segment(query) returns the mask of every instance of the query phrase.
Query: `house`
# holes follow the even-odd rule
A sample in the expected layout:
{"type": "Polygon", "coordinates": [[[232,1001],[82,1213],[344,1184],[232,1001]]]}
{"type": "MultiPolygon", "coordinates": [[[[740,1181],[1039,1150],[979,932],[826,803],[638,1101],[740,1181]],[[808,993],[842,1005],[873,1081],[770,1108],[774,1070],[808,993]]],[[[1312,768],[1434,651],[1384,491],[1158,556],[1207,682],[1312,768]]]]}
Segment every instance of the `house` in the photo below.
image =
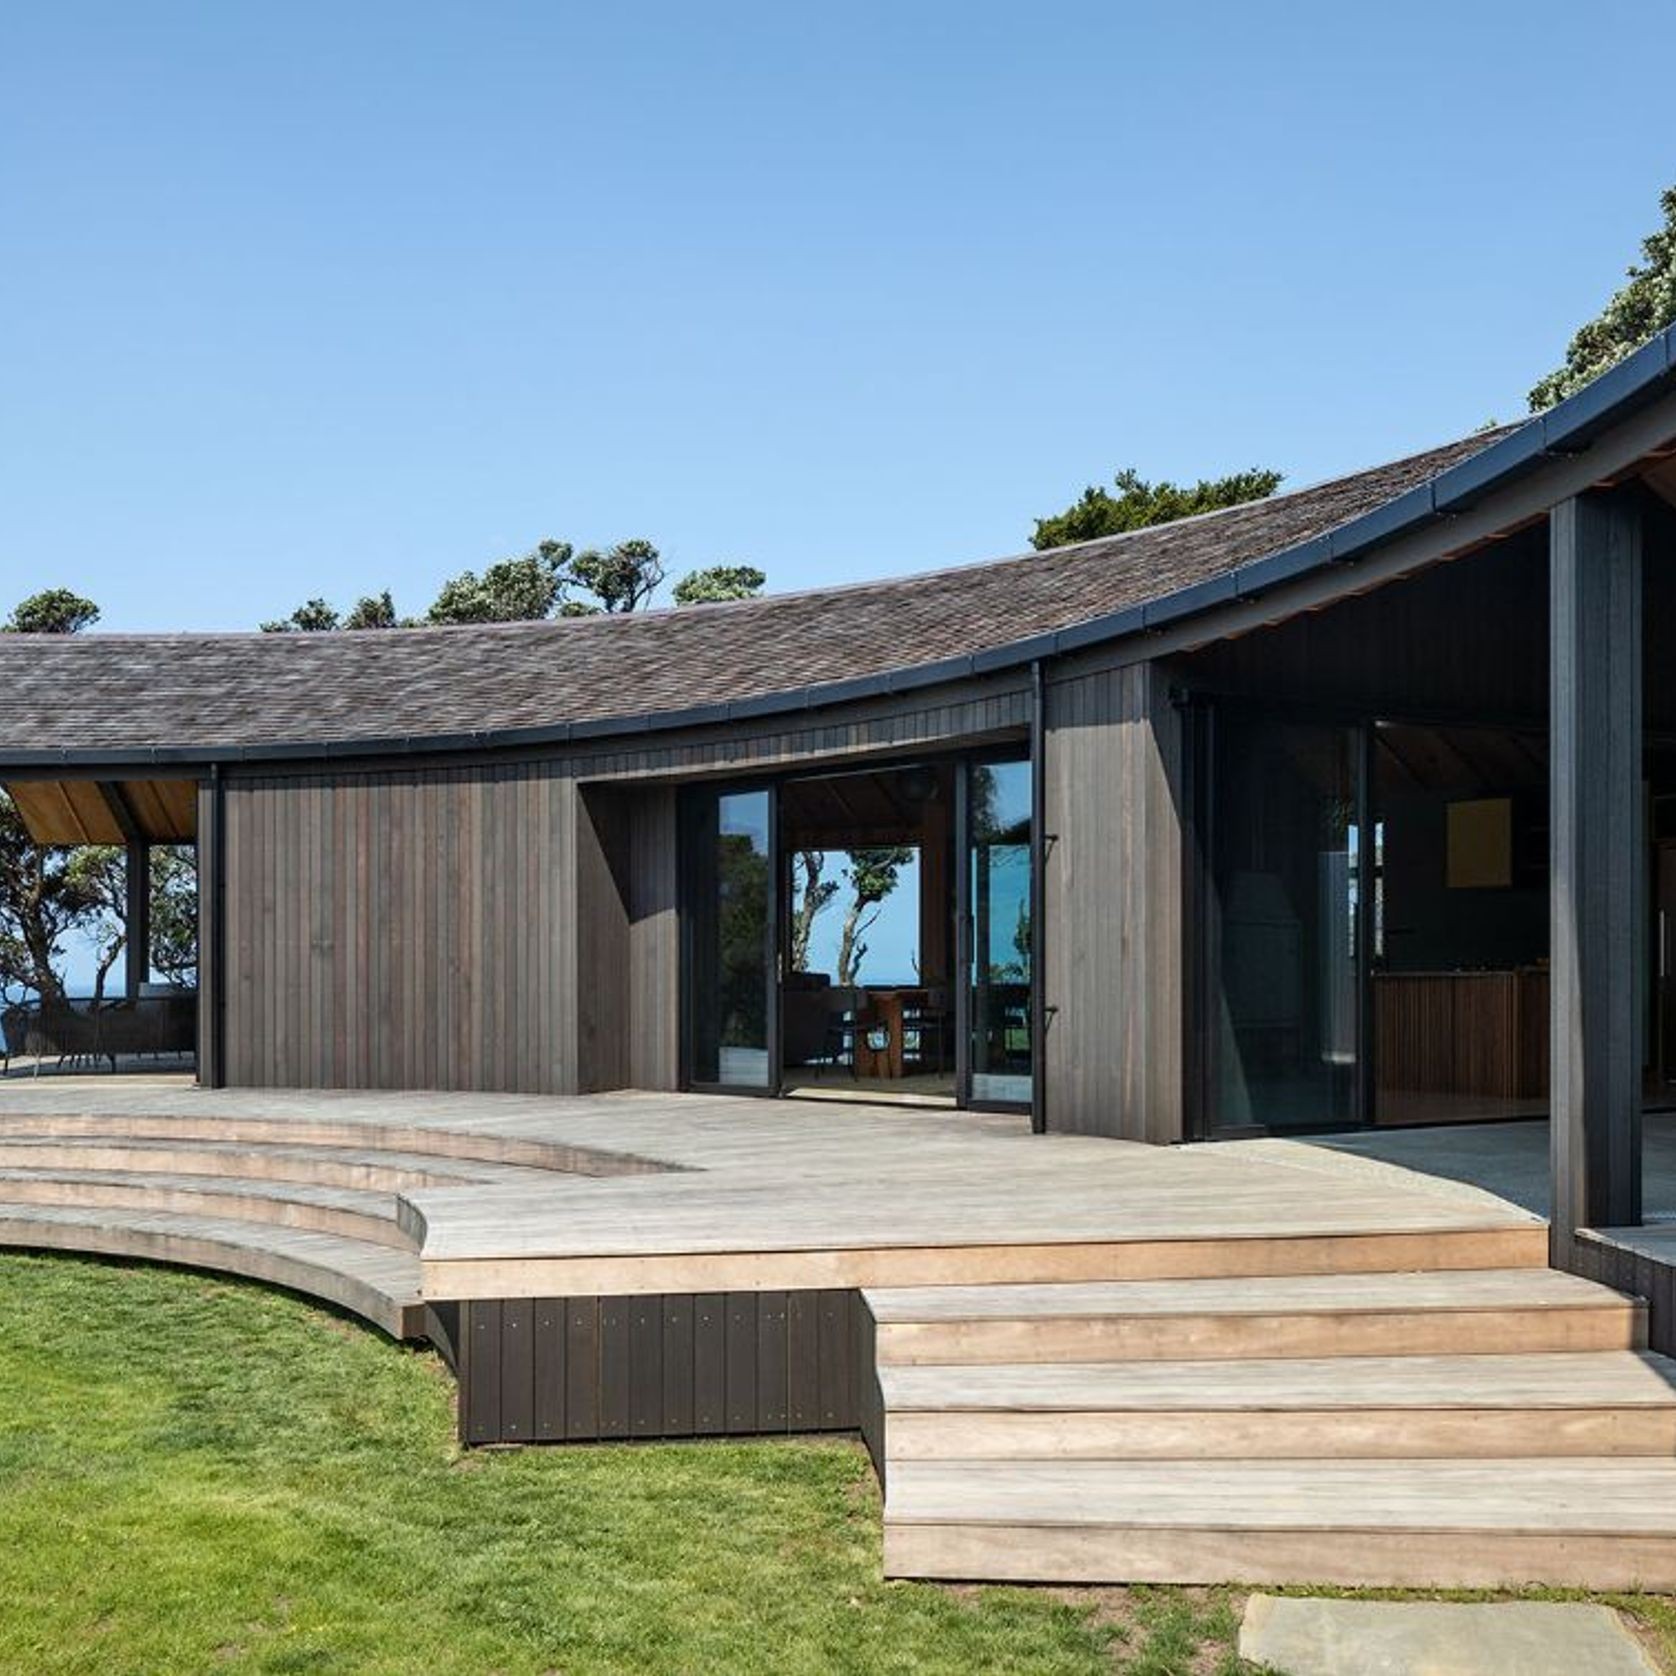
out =
{"type": "Polygon", "coordinates": [[[76,842],[108,815],[127,842],[196,842],[202,883],[197,1072],[208,1087],[584,1093],[624,1089],[833,1096],[1018,1114],[1037,1130],[1155,1143],[1551,1115],[1553,1264],[1649,1295],[1655,1347],[1676,1351],[1672,1270],[1642,1237],[1641,1116],[1676,1084],[1676,667],[1662,636],[1676,625],[1676,329],[1551,411],[1356,475],[1156,529],[947,571],[703,608],[544,623],[306,635],[113,635],[0,639],[0,776],[39,841],[76,842]],[[915,969],[873,982],[816,966],[797,926],[811,865],[875,850],[908,858],[915,969]]]}

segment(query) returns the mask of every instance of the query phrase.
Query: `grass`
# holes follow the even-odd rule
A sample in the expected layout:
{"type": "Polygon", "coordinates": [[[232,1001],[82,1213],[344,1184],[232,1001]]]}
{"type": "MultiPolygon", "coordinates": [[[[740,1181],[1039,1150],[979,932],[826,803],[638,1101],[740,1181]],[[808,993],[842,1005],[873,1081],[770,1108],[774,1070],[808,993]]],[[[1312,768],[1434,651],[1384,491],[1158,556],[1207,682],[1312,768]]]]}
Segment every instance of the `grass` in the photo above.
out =
{"type": "Polygon", "coordinates": [[[375,1673],[712,1672],[1131,1672],[1135,1676],[1216,1676],[1239,1668],[1231,1653],[1237,1599],[1218,1592],[1146,1590],[1075,1594],[882,1583],[877,1497],[863,1454],[850,1442],[777,1442],[459,1452],[452,1438],[452,1385],[433,1356],[400,1348],[290,1297],[211,1277],[65,1258],[0,1255],[0,1670],[34,1676],[241,1672],[375,1673]]]}

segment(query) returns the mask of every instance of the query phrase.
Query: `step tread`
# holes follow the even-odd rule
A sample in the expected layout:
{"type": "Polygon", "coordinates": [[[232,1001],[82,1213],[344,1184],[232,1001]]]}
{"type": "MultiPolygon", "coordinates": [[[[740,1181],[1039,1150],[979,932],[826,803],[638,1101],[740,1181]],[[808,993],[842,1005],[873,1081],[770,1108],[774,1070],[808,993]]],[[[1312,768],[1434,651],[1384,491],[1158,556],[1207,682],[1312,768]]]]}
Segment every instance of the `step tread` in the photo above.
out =
{"type": "MultiPolygon", "coordinates": [[[[613,1175],[666,1172],[671,1166],[633,1155],[521,1133],[506,1133],[464,1115],[446,1124],[354,1120],[322,1115],[250,1116],[217,1111],[212,1114],[154,1111],[10,1110],[0,1110],[0,1139],[72,1137],[114,1140],[190,1140],[225,1141],[243,1145],[292,1144],[399,1152],[458,1162],[479,1163],[541,1174],[613,1175]]],[[[30,1090],[19,1098],[37,1098],[40,1091],[30,1090]]]]}
{"type": "Polygon", "coordinates": [[[1626,1351],[1227,1360],[881,1366],[878,1376],[886,1414],[1004,1412],[1078,1413],[1135,1411],[1224,1412],[1277,1409],[1477,1409],[1676,1408],[1676,1362],[1653,1352],[1626,1351]]]}
{"type": "Polygon", "coordinates": [[[878,1325],[1033,1319],[1092,1319],[1131,1316],[1384,1313],[1398,1311],[1609,1307],[1627,1303],[1626,1295],[1580,1277],[1545,1268],[1484,1269],[1038,1284],[932,1286],[865,1289],[864,1300],[878,1325]]]}
{"type": "Polygon", "coordinates": [[[116,1211],[102,1207],[68,1207],[0,1201],[0,1244],[27,1245],[31,1228],[89,1232],[99,1236],[98,1250],[109,1252],[127,1235],[187,1239],[261,1254],[351,1279],[401,1304],[416,1304],[420,1296],[420,1264],[416,1255],[366,1241],[278,1224],[150,1211],[116,1211]]]}
{"type": "MultiPolygon", "coordinates": [[[[309,1160],[405,1171],[435,1184],[455,1186],[545,1184],[553,1179],[551,1171],[431,1153],[336,1145],[319,1145],[303,1141],[286,1142],[217,1140],[186,1137],[85,1134],[61,1135],[0,1135],[0,1163],[22,1168],[51,1169],[51,1164],[29,1164],[28,1159],[56,1152],[71,1156],[107,1153],[156,1156],[161,1159],[188,1159],[195,1155],[215,1158],[309,1160]]],[[[182,1170],[175,1173],[211,1175],[215,1172],[182,1170]]]]}
{"type": "Polygon", "coordinates": [[[902,1462],[891,1467],[885,1505],[885,1525],[1066,1526],[1115,1529],[1415,1531],[1649,1536],[1676,1539],[1676,1460],[1600,1458],[1449,1460],[956,1462],[902,1462]]]}
{"type": "Polygon", "coordinates": [[[130,1171],[94,1168],[47,1168],[31,1166],[0,1166],[0,1199],[4,1199],[7,1185],[43,1183],[128,1187],[143,1191],[156,1188],[230,1196],[244,1196],[324,1206],[395,1220],[395,1195],[387,1190],[340,1187],[289,1181],[189,1172],[130,1171]]]}

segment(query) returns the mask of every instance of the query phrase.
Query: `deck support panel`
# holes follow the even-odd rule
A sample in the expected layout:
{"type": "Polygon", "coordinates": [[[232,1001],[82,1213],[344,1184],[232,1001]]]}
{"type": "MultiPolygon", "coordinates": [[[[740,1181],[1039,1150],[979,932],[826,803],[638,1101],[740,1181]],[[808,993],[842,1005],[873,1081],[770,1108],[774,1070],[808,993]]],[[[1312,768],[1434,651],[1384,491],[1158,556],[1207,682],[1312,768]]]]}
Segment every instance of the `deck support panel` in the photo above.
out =
{"type": "Polygon", "coordinates": [[[456,1308],[460,1440],[472,1445],[857,1431],[868,1367],[871,1330],[854,1289],[552,1297],[465,1301],[456,1308]]]}

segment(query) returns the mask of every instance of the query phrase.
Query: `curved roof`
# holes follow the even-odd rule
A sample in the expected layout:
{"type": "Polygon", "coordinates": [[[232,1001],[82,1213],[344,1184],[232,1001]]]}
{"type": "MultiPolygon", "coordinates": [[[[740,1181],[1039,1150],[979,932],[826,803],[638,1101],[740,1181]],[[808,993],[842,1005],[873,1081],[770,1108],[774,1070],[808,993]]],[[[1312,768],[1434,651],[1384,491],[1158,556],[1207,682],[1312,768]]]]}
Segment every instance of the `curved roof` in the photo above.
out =
{"type": "Polygon", "coordinates": [[[175,760],[364,752],[587,737],[798,709],[877,691],[924,685],[1139,631],[1350,557],[1465,504],[1586,437],[1660,389],[1672,372],[1674,329],[1550,413],[1317,486],[1127,535],[938,572],[729,604],[539,623],[307,634],[0,636],[1,761],[175,760]]]}

